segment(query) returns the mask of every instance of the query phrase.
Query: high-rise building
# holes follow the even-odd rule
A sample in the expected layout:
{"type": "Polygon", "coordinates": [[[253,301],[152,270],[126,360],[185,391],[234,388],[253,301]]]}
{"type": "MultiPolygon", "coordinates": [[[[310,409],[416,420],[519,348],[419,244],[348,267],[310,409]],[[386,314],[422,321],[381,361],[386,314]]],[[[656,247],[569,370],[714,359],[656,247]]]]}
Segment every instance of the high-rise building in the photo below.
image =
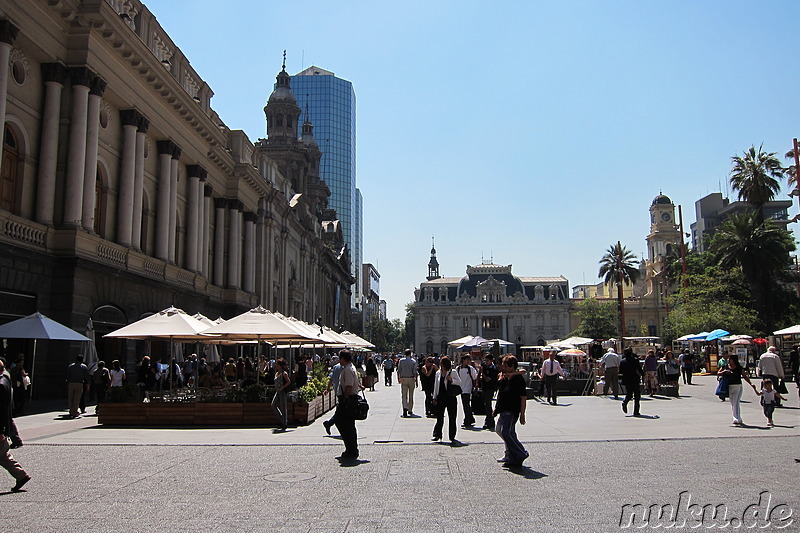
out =
{"type": "Polygon", "coordinates": [[[351,306],[360,307],[362,297],[361,266],[363,262],[363,253],[361,245],[361,202],[360,193],[356,187],[356,98],[352,83],[337,77],[331,72],[314,65],[291,77],[291,86],[302,112],[300,123],[308,119],[314,124],[314,134],[322,154],[320,176],[327,184],[331,192],[329,206],[337,211],[351,259],[352,274],[356,278],[351,306]]]}

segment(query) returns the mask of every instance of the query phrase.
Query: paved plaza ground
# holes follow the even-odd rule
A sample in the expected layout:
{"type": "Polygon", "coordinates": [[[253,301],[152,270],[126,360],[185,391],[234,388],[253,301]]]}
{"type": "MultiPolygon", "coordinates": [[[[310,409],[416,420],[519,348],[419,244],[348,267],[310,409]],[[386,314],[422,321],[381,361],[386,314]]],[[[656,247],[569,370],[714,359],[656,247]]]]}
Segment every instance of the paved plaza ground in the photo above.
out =
{"type": "MultiPolygon", "coordinates": [[[[678,525],[707,527],[716,523],[709,515],[701,517],[702,505],[724,506],[729,531],[754,523],[762,530],[800,531],[800,410],[796,388],[791,384],[788,406],[775,412],[775,428],[768,428],[753,390],[744,390],[743,429],[731,425],[730,406],[713,396],[716,379],[696,376],[694,386],[681,386],[681,398],[644,398],[641,419],[623,415],[619,401],[604,397],[561,397],[557,407],[529,399],[527,424],[517,429],[531,456],[523,469],[505,469],[494,460],[503,454],[503,443],[490,431],[458,429],[459,448],[430,441],[433,419],[401,417],[400,388],[377,386],[377,391],[366,393],[371,405],[369,420],[358,423],[361,457],[352,463],[335,460],[343,448],[336,435],[326,436],[321,420],[279,434],[268,428],[153,429],[100,427],[94,416],[62,421],[63,411],[49,411],[16,419],[26,446],[13,452],[33,478],[22,493],[0,492],[0,527],[17,531],[218,531],[343,532],[618,531],[628,524],[653,528],[659,523],[654,514],[644,523],[646,506],[675,506],[678,525]]],[[[417,390],[415,412],[424,412],[422,391],[417,390]]],[[[13,480],[0,471],[0,479],[10,487],[13,480]]]]}

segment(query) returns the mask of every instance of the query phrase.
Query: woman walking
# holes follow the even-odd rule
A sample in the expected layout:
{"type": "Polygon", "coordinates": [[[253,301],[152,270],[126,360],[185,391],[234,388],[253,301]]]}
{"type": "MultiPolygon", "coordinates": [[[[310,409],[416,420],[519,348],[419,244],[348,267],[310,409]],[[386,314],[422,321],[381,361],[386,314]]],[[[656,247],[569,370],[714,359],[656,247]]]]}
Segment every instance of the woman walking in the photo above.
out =
{"type": "Polygon", "coordinates": [[[279,418],[280,430],[284,432],[287,428],[287,389],[290,385],[290,381],[287,369],[287,364],[284,358],[279,358],[276,362],[275,380],[276,392],[271,404],[279,418]]]}
{"type": "Polygon", "coordinates": [[[449,427],[449,437],[452,445],[457,445],[460,443],[456,440],[457,424],[456,418],[457,414],[457,399],[461,394],[461,380],[457,373],[453,373],[451,360],[446,356],[441,359],[440,363],[441,367],[436,374],[436,380],[434,384],[433,402],[437,409],[437,420],[433,432],[433,441],[438,441],[442,439],[442,434],[445,412],[447,412],[449,427]]]}
{"type": "Polygon", "coordinates": [[[516,356],[508,355],[502,359],[500,370],[502,374],[498,384],[498,397],[493,414],[497,417],[496,432],[505,443],[505,455],[497,461],[508,467],[519,467],[529,455],[518,439],[515,426],[518,420],[523,426],[526,422],[525,416],[527,397],[527,389],[524,379],[517,371],[518,362],[516,356]]]}
{"type": "Polygon", "coordinates": [[[728,381],[728,394],[730,401],[734,426],[743,426],[740,411],[740,402],[742,394],[742,378],[756,390],[751,381],[739,362],[738,355],[733,353],[729,355],[728,368],[719,370],[718,375],[727,377],[728,381]]]}

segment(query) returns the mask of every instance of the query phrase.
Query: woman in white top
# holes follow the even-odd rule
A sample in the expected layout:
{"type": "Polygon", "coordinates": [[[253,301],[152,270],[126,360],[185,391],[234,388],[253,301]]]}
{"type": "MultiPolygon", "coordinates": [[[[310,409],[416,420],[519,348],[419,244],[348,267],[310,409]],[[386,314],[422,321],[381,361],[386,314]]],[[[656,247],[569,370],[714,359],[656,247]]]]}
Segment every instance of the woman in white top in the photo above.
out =
{"type": "Polygon", "coordinates": [[[122,387],[126,379],[125,371],[121,367],[119,360],[114,360],[112,363],[112,368],[109,372],[110,378],[110,387],[122,387]]]}
{"type": "Polygon", "coordinates": [[[456,440],[457,424],[456,420],[457,410],[457,397],[461,395],[461,388],[462,382],[457,372],[453,372],[452,367],[452,363],[448,357],[442,357],[440,364],[440,368],[436,373],[436,379],[434,383],[433,401],[434,405],[437,409],[437,420],[433,432],[433,436],[432,440],[437,441],[442,440],[442,433],[445,411],[447,411],[449,422],[449,434],[451,445],[457,445],[460,443],[456,440]]]}

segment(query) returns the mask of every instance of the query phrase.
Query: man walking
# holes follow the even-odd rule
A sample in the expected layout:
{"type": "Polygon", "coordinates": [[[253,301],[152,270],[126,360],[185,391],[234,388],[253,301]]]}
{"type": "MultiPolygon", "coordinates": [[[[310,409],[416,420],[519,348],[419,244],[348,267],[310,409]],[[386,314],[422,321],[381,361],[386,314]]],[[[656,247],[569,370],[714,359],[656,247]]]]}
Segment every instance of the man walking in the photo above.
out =
{"type": "MultiPolygon", "coordinates": [[[[779,387],[779,381],[785,377],[783,364],[774,346],[769,346],[766,352],[760,356],[758,364],[759,376],[764,380],[769,379],[772,383],[776,391],[779,387]]],[[[776,396],[775,403],[775,407],[783,407],[779,400],[776,396]]]]}
{"type": "Polygon", "coordinates": [[[341,436],[346,449],[339,457],[354,459],[359,456],[357,441],[357,432],[354,413],[350,406],[359,388],[357,372],[353,366],[351,353],[347,350],[342,350],[339,354],[339,362],[341,366],[341,372],[339,376],[339,384],[336,390],[338,401],[335,417],[335,424],[341,436]]]}
{"type": "Polygon", "coordinates": [[[399,361],[397,366],[398,380],[401,386],[401,394],[403,409],[402,417],[408,417],[413,416],[414,392],[418,374],[418,366],[412,355],[411,349],[406,349],[404,353],[405,357],[399,361]]]}
{"type": "MultiPolygon", "coordinates": [[[[335,363],[329,375],[331,389],[338,395],[338,390],[342,368],[343,368],[338,356],[334,356],[331,360],[332,363],[335,363]]],[[[336,411],[328,420],[323,422],[323,425],[328,435],[331,434],[330,428],[335,425],[336,419],[336,411]]]]}
{"type": "Polygon", "coordinates": [[[608,395],[609,385],[613,391],[614,399],[618,399],[619,383],[619,371],[620,359],[613,347],[610,347],[600,360],[600,362],[604,369],[604,378],[603,395],[608,395]]]}
{"type": "Polygon", "coordinates": [[[565,376],[559,362],[555,358],[556,351],[549,351],[549,358],[543,363],[541,371],[541,378],[544,382],[546,389],[547,401],[553,405],[557,405],[557,397],[558,375],[565,376]]]}
{"type": "Polygon", "coordinates": [[[681,370],[684,384],[692,385],[692,377],[694,369],[694,356],[686,349],[684,349],[682,354],[679,357],[679,361],[681,365],[681,370]]]}
{"type": "Polygon", "coordinates": [[[487,352],[482,363],[479,377],[479,381],[481,385],[481,395],[483,402],[486,415],[483,429],[495,430],[495,419],[493,411],[492,403],[494,395],[498,388],[499,371],[494,361],[494,355],[487,352]]]}
{"type": "Polygon", "coordinates": [[[638,358],[631,348],[626,348],[624,352],[624,356],[619,369],[622,380],[626,390],[626,396],[622,403],[622,409],[624,413],[628,412],[627,406],[631,399],[634,398],[634,411],[633,415],[637,417],[640,416],[640,402],[641,394],[640,387],[644,374],[643,370],[638,358]]]}
{"type": "Polygon", "coordinates": [[[69,365],[67,372],[69,416],[72,418],[77,418],[80,401],[84,390],[88,391],[90,380],[90,374],[87,366],[83,362],[83,355],[76,355],[76,361],[69,365]]]}
{"type": "Polygon", "coordinates": [[[383,366],[385,378],[385,386],[392,386],[392,374],[394,370],[394,362],[391,356],[387,356],[383,362],[383,366]]]}
{"type": "Polygon", "coordinates": [[[13,389],[9,375],[5,370],[5,365],[2,359],[0,359],[0,465],[12,475],[17,482],[11,490],[13,492],[18,492],[31,478],[10,453],[10,442],[9,440],[14,432],[12,428],[13,389]]]}

